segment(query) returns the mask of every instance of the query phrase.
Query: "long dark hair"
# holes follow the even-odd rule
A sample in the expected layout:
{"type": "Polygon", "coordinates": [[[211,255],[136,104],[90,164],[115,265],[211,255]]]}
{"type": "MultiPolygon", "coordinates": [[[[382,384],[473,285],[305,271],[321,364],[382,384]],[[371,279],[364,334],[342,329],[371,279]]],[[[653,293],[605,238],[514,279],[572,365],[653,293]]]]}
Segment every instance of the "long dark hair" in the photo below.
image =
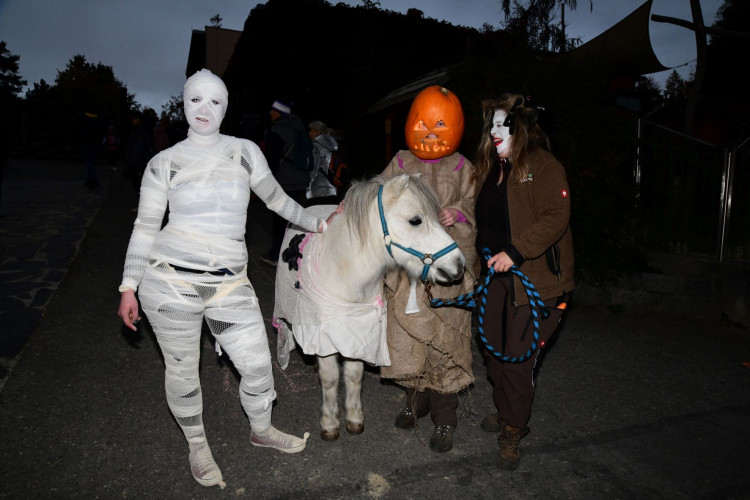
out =
{"type": "Polygon", "coordinates": [[[497,160],[497,153],[490,132],[493,126],[493,119],[496,111],[501,110],[507,113],[512,136],[510,148],[509,160],[512,167],[510,172],[509,181],[518,182],[527,177],[529,170],[529,154],[536,149],[550,150],[550,143],[548,138],[536,122],[541,108],[537,105],[532,104],[530,99],[520,94],[506,93],[497,99],[490,99],[482,101],[483,119],[483,127],[472,177],[477,186],[482,184],[497,160]]]}

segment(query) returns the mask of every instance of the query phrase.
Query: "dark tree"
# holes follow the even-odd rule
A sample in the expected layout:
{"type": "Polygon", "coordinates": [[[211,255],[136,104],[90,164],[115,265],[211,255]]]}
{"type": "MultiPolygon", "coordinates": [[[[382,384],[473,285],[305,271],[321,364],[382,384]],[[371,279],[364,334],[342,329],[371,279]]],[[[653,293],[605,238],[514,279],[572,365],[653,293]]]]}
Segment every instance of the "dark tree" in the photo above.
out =
{"type": "MultiPolygon", "coordinates": [[[[558,52],[564,52],[576,47],[580,43],[579,39],[569,40],[566,35],[565,14],[566,7],[571,10],[577,10],[577,0],[541,0],[513,1],[511,10],[511,0],[501,0],[501,10],[505,17],[505,27],[512,31],[525,33],[531,46],[538,50],[550,50],[558,52]],[[559,23],[555,22],[559,15],[559,23]]],[[[590,9],[593,9],[593,0],[589,0],[590,9]]]]}
{"type": "Polygon", "coordinates": [[[27,90],[25,96],[26,100],[33,101],[31,100],[41,101],[50,100],[54,99],[54,91],[52,87],[43,79],[38,82],[33,83],[33,87],[27,90]]]}
{"type": "Polygon", "coordinates": [[[23,80],[18,72],[20,56],[12,54],[7,48],[5,41],[0,41],[0,98],[4,99],[11,98],[16,98],[22,91],[27,82],[23,80]]]}
{"type": "Polygon", "coordinates": [[[169,120],[171,122],[176,122],[184,119],[184,113],[183,96],[181,92],[179,95],[171,96],[167,102],[162,105],[160,118],[169,120]]]}
{"type": "Polygon", "coordinates": [[[676,70],[673,70],[665,82],[664,97],[667,102],[684,101],[687,97],[687,85],[685,81],[676,70]]]}
{"type": "Polygon", "coordinates": [[[707,66],[704,92],[713,95],[728,94],[734,96],[739,96],[747,93],[747,85],[745,79],[739,76],[747,59],[747,55],[750,50],[750,32],[747,27],[750,22],[750,2],[743,0],[724,0],[723,5],[718,10],[716,20],[710,31],[711,36],[708,46],[707,66]]]}
{"type": "Polygon", "coordinates": [[[72,157],[78,154],[78,150],[73,147],[82,116],[94,116],[102,126],[113,125],[124,132],[129,125],[129,112],[140,108],[133,94],[129,93],[125,85],[115,77],[112,67],[99,63],[89,63],[83,55],[76,55],[69,60],[64,69],[58,70],[54,84],[50,85],[45,80],[41,80],[28,90],[24,101],[25,127],[17,132],[23,137],[20,141],[26,152],[45,157],[72,157]]]}

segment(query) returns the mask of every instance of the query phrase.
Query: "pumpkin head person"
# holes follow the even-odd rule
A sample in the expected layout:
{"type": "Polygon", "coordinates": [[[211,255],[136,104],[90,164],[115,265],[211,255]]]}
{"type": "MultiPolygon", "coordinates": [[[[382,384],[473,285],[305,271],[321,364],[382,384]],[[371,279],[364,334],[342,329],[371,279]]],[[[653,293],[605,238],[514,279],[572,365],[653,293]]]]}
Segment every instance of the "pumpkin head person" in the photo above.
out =
{"type": "MultiPolygon", "coordinates": [[[[381,367],[381,377],[392,380],[406,390],[406,406],[396,415],[395,426],[404,429],[414,429],[417,420],[428,415],[435,425],[429,444],[430,450],[447,453],[453,446],[454,429],[458,423],[458,394],[474,381],[473,372],[471,312],[468,308],[435,309],[429,306],[428,288],[411,279],[402,271],[387,274],[385,285],[385,297],[388,302],[387,315],[387,340],[391,365],[381,367]]],[[[431,283],[431,293],[440,297],[451,297],[466,293],[472,289],[476,278],[475,225],[475,186],[472,180],[473,164],[458,151],[464,130],[464,115],[460,101],[454,93],[441,86],[429,86],[418,93],[412,102],[405,123],[405,144],[409,149],[398,151],[380,175],[387,179],[403,174],[420,175],[434,191],[440,204],[438,220],[463,252],[466,260],[464,277],[449,283],[431,283]]]]}
{"type": "Polygon", "coordinates": [[[426,88],[419,93],[413,101],[407,117],[405,128],[405,137],[407,146],[414,155],[423,160],[433,160],[448,156],[455,152],[460,144],[464,129],[464,117],[462,107],[458,98],[454,93],[443,87],[435,85],[426,88]]]}

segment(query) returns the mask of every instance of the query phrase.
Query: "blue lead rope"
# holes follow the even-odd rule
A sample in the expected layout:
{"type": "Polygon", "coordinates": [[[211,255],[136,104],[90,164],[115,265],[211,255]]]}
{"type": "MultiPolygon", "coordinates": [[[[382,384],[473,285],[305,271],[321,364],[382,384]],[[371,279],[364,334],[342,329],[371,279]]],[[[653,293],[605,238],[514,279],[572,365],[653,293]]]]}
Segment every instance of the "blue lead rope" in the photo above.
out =
{"type": "MultiPolygon", "coordinates": [[[[531,282],[516,266],[512,266],[509,271],[519,277],[523,285],[530,304],[534,328],[532,344],[529,349],[524,355],[511,357],[503,354],[496,349],[489,343],[484,334],[484,316],[487,304],[488,286],[495,272],[494,268],[490,266],[488,274],[484,282],[479,284],[474,291],[459,296],[453,299],[431,299],[429,304],[433,307],[454,306],[473,308],[479,306],[478,317],[478,333],[485,346],[490,353],[504,362],[519,363],[527,360],[533,355],[538,345],[540,316],[545,320],[549,315],[549,311],[544,304],[540,296],[531,282]]],[[[488,248],[483,248],[482,253],[486,262],[493,256],[488,248]]]]}

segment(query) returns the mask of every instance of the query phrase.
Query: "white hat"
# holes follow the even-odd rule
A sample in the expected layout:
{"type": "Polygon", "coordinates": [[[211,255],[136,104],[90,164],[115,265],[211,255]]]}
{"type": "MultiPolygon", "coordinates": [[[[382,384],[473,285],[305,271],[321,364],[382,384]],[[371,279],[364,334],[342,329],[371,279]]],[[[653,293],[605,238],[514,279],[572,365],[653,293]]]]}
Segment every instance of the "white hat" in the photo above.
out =
{"type": "Polygon", "coordinates": [[[271,109],[275,110],[283,114],[290,114],[291,112],[291,108],[287,105],[283,103],[280,101],[276,101],[272,104],[271,109]]]}

